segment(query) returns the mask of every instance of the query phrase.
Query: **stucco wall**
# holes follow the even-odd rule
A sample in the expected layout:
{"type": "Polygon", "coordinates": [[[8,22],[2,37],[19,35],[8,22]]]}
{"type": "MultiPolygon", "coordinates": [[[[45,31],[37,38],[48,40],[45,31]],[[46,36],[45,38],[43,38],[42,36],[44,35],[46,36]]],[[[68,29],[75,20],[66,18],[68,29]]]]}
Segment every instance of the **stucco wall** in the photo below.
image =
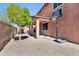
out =
{"type": "Polygon", "coordinates": [[[41,9],[37,15],[44,16],[51,16],[52,14],[52,5],[54,4],[50,3],[46,3],[44,7],[41,9]]]}
{"type": "Polygon", "coordinates": [[[48,24],[48,30],[43,30],[43,25],[45,22],[40,24],[40,30],[41,34],[47,35],[51,37],[55,37],[56,36],[56,32],[55,23],[53,21],[49,21],[47,22],[48,24]]]}
{"type": "Polygon", "coordinates": [[[11,32],[14,32],[16,30],[14,28],[8,25],[1,22],[0,23],[0,52],[4,47],[11,39],[11,32]]]}
{"type": "MultiPolygon", "coordinates": [[[[67,40],[72,42],[79,43],[79,4],[77,3],[64,3],[63,8],[63,16],[57,18],[57,25],[58,29],[57,29],[61,37],[67,40]]],[[[45,34],[49,36],[55,37],[56,35],[56,28],[55,30],[56,26],[56,25],[54,21],[50,21],[49,23],[48,21],[48,30],[41,30],[41,33],[45,34]]],[[[53,4],[49,4],[47,5],[42,9],[38,15],[45,16],[51,16],[52,14],[48,11],[52,11],[53,4]],[[47,8],[48,7],[50,8],[47,8]]],[[[41,22],[41,24],[42,24],[42,23],[41,22]]]]}
{"type": "Polygon", "coordinates": [[[49,23],[48,21],[48,35],[52,37],[56,37],[56,25],[54,21],[50,21],[49,23]]]}
{"type": "MultiPolygon", "coordinates": [[[[43,19],[41,18],[41,20],[40,20],[40,32],[41,34],[48,35],[48,36],[52,36],[53,37],[53,33],[55,37],[55,28],[52,28],[53,25],[55,24],[51,23],[51,21],[48,21],[48,20],[50,20],[50,19],[43,19]],[[43,30],[43,26],[42,25],[46,22],[48,22],[48,30],[43,30]],[[47,21],[46,21],[47,20],[47,21]]],[[[52,16],[52,6],[53,6],[53,3],[46,3],[41,10],[40,10],[37,15],[40,15],[40,16],[46,16],[46,17],[49,17],[52,16]]],[[[54,27],[55,27],[55,26],[54,27]]]]}
{"type": "MultiPolygon", "coordinates": [[[[63,8],[63,16],[57,18],[57,25],[58,29],[57,29],[61,37],[67,40],[75,43],[79,43],[79,4],[77,3],[65,3],[62,8],[63,8]]],[[[56,35],[56,28],[55,30],[56,26],[56,25],[54,21],[50,21],[49,23],[48,21],[48,30],[46,31],[47,30],[42,30],[42,33],[44,33],[49,36],[55,37],[56,35]]],[[[52,5],[51,9],[53,7],[52,5]]],[[[50,14],[45,14],[48,15],[50,14]]]]}
{"type": "Polygon", "coordinates": [[[47,35],[48,35],[48,30],[43,30],[43,24],[46,22],[42,23],[44,22],[40,22],[40,34],[47,35]]]}
{"type": "Polygon", "coordinates": [[[70,3],[68,4],[64,4],[63,7],[63,16],[58,18],[57,21],[58,19],[58,32],[60,33],[61,37],[62,37],[68,40],[69,41],[77,43],[79,43],[79,4],[76,3],[76,4],[71,3],[73,4],[70,3]]]}

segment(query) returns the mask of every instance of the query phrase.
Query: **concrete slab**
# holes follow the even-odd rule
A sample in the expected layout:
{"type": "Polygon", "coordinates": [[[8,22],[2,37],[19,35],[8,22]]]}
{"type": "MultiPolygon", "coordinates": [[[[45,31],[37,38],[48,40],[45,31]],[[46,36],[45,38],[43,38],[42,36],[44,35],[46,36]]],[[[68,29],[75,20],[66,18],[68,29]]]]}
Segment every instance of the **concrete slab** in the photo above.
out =
{"type": "Polygon", "coordinates": [[[52,39],[48,37],[47,38],[44,36],[42,36],[38,39],[32,38],[34,37],[29,36],[29,38],[22,40],[18,40],[16,41],[12,39],[0,53],[1,56],[75,56],[79,55],[79,45],[67,42],[60,44],[53,41],[54,39],[53,37],[52,39]]]}

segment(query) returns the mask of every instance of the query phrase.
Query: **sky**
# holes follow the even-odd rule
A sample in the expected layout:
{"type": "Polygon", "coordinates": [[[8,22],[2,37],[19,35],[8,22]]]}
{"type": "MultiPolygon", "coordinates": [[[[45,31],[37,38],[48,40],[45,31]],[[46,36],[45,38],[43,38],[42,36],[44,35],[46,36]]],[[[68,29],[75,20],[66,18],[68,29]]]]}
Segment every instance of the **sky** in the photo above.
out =
{"type": "MultiPolygon", "coordinates": [[[[29,9],[30,13],[30,15],[34,15],[41,9],[44,4],[45,3],[17,3],[20,7],[24,8],[25,7],[29,9]]],[[[11,4],[8,3],[0,3],[0,15],[7,13],[6,12],[7,7],[11,4]]]]}

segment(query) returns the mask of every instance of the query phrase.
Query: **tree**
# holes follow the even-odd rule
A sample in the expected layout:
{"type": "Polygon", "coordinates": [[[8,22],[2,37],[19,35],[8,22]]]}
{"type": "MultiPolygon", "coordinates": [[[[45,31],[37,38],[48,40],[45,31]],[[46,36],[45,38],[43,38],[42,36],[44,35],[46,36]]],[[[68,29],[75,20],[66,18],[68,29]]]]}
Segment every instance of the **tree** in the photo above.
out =
{"type": "Polygon", "coordinates": [[[30,25],[32,21],[32,19],[30,15],[29,10],[26,8],[21,8],[21,18],[20,23],[22,27],[27,26],[25,25],[30,25]],[[26,22],[26,20],[27,20],[27,21],[26,22]]]}
{"type": "Polygon", "coordinates": [[[26,8],[21,8],[19,5],[11,4],[10,5],[7,9],[7,11],[8,15],[11,20],[11,22],[16,23],[20,28],[31,24],[32,20],[31,15],[30,17],[29,10],[26,8]]]}

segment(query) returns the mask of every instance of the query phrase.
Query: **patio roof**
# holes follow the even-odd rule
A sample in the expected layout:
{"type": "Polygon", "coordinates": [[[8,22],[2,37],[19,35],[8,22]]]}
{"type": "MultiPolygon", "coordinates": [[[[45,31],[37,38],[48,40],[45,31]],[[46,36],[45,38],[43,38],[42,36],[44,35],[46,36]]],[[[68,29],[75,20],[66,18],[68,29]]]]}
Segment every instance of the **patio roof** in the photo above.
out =
{"type": "Polygon", "coordinates": [[[50,17],[43,16],[35,15],[31,17],[34,17],[39,18],[50,19],[50,17]]]}

